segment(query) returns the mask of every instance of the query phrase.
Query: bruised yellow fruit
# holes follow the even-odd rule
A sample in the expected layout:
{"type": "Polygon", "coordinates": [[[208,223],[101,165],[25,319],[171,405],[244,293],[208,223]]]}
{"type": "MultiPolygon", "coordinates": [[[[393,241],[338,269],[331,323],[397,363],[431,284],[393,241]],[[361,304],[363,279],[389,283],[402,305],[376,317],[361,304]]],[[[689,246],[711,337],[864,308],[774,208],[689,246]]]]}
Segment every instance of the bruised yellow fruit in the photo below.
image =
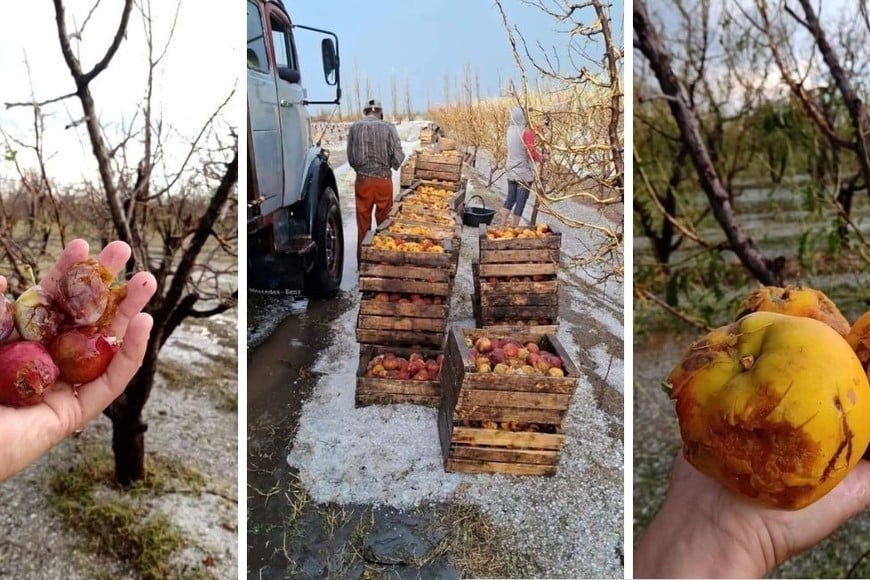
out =
{"type": "Polygon", "coordinates": [[[784,288],[771,286],[764,286],[751,293],[744,301],[739,310],[738,318],[750,313],[759,311],[772,312],[815,319],[827,324],[841,335],[846,336],[850,329],[849,322],[841,313],[833,302],[822,292],[814,289],[789,286],[784,288]]]}
{"type": "Polygon", "coordinates": [[[812,319],[759,311],[712,332],[691,347],[682,362],[669,374],[670,396],[675,399],[685,457],[695,467],[741,495],[780,509],[798,509],[813,503],[833,488],[860,459],[870,441],[870,385],[863,368],[846,341],[827,325],[812,319]]]}
{"type": "Polygon", "coordinates": [[[847,341],[859,359],[861,363],[866,369],[870,360],[870,311],[860,316],[852,326],[849,333],[845,336],[847,341]]]}

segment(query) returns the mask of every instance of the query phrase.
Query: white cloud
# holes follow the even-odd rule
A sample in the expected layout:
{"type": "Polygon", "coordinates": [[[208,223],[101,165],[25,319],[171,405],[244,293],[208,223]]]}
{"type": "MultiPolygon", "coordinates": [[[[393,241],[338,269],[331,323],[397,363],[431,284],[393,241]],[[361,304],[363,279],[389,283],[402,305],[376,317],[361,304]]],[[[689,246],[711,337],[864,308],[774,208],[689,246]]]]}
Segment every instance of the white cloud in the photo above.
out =
{"type": "MultiPolygon", "coordinates": [[[[187,0],[181,3],[174,36],[155,78],[154,110],[156,115],[162,116],[165,130],[175,143],[167,146],[167,156],[178,157],[184,153],[186,140],[194,137],[212,112],[234,87],[240,67],[242,4],[216,5],[205,0],[187,0]]],[[[31,82],[35,98],[41,101],[73,92],[75,87],[60,50],[51,2],[32,2],[24,10],[5,2],[0,10],[0,103],[31,101],[31,82]],[[29,65],[30,81],[25,64],[25,56],[29,65]]],[[[146,89],[147,49],[141,13],[134,7],[126,37],[108,68],[91,85],[101,124],[117,130],[129,123],[137,113],[146,89]]],[[[46,151],[51,157],[48,167],[51,178],[61,182],[80,182],[83,178],[94,179],[96,174],[84,126],[65,130],[66,125],[81,118],[81,104],[74,98],[46,107],[46,151]]],[[[117,2],[102,2],[88,22],[81,41],[73,40],[71,45],[87,71],[102,57],[110,43],[120,18],[121,8],[117,2]]],[[[33,142],[33,114],[29,107],[7,109],[0,109],[0,127],[10,135],[33,142]]],[[[154,0],[152,8],[156,46],[159,51],[169,36],[176,5],[162,0],[154,0]]],[[[66,26],[71,34],[83,23],[94,2],[67,2],[66,26]]],[[[224,125],[238,126],[243,90],[238,92],[221,118],[224,125]]],[[[15,172],[10,163],[0,160],[0,175],[9,176],[15,172]]],[[[21,163],[33,165],[34,157],[19,149],[21,163]]],[[[139,151],[131,151],[131,164],[138,162],[139,151]]]]}

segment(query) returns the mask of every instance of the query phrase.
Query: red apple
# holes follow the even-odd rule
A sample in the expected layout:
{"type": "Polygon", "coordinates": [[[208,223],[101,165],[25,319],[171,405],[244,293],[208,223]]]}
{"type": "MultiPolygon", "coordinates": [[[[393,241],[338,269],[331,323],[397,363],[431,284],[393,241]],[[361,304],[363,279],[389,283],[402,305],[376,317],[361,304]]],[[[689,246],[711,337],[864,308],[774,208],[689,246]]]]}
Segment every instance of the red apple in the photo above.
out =
{"type": "Polygon", "coordinates": [[[503,346],[503,350],[505,357],[509,359],[518,357],[519,349],[515,343],[510,342],[503,346]]]}
{"type": "Polygon", "coordinates": [[[494,364],[498,364],[504,362],[506,358],[504,350],[501,348],[496,348],[490,353],[489,357],[490,361],[494,364]]]}
{"type": "Polygon", "coordinates": [[[534,342],[530,342],[525,345],[525,347],[529,352],[530,353],[538,354],[540,353],[540,349],[538,345],[534,342]]]}
{"type": "Polygon", "coordinates": [[[478,352],[482,353],[486,353],[492,350],[492,344],[491,340],[487,337],[481,337],[476,341],[475,346],[478,352]]]}

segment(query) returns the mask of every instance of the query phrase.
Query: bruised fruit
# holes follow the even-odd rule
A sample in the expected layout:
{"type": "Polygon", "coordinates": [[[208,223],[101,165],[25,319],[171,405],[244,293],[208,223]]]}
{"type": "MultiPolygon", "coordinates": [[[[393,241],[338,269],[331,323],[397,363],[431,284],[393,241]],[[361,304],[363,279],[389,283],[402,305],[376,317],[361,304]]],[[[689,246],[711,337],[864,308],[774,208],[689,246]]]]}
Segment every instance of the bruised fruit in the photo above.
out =
{"type": "Polygon", "coordinates": [[[773,312],[795,316],[811,318],[823,322],[843,336],[849,334],[850,326],[848,320],[842,315],[834,303],[822,292],[814,289],[789,286],[784,288],[771,286],[764,286],[751,293],[740,306],[738,318],[750,313],[760,311],[773,312]]]}
{"type": "Polygon", "coordinates": [[[73,324],[80,326],[88,326],[97,324],[101,319],[112,301],[111,291],[109,286],[114,276],[108,268],[93,259],[75,264],[67,270],[58,282],[58,304],[66,313],[73,324]]]}
{"type": "Polygon", "coordinates": [[[863,368],[847,342],[830,326],[813,319],[759,311],[712,332],[691,347],[681,363],[669,374],[670,396],[674,399],[684,445],[683,454],[692,465],[736,492],[768,506],[784,509],[798,509],[817,501],[839,483],[860,459],[870,440],[870,385],[863,368]]]}
{"type": "Polygon", "coordinates": [[[15,304],[15,326],[18,332],[24,340],[48,343],[56,335],[63,318],[63,314],[57,311],[48,293],[40,285],[34,285],[19,296],[15,304]]]}
{"type": "Polygon", "coordinates": [[[482,353],[486,353],[492,350],[492,343],[490,339],[486,337],[481,337],[476,341],[475,346],[478,352],[482,353]]]}
{"type": "Polygon", "coordinates": [[[60,370],[60,379],[73,384],[81,384],[90,382],[101,376],[105,371],[118,349],[117,341],[114,336],[104,334],[94,328],[74,328],[61,332],[49,345],[48,350],[60,370]]]}
{"type": "Polygon", "coordinates": [[[44,394],[47,390],[53,387],[59,375],[59,369],[44,346],[40,343],[31,341],[19,341],[0,346],[0,404],[15,407],[34,405],[41,402],[44,394]]]}
{"type": "Polygon", "coordinates": [[[860,317],[855,321],[846,337],[847,341],[866,370],[869,362],[870,364],[870,311],[860,317]]]}
{"type": "Polygon", "coordinates": [[[3,298],[2,304],[0,304],[0,343],[4,342],[12,333],[15,328],[15,309],[13,304],[3,298]]]}

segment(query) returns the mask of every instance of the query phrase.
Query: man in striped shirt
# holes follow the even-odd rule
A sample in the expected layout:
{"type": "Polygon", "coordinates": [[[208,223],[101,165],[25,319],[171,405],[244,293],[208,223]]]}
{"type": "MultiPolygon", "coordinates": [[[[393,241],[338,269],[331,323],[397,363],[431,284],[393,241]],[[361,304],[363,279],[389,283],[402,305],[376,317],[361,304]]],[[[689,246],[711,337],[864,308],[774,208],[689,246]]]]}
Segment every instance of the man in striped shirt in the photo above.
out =
{"type": "Polygon", "coordinates": [[[397,130],[392,124],[384,121],[381,104],[375,99],[369,99],[364,109],[365,118],[355,123],[350,127],[347,140],[347,156],[350,166],[356,171],[355,192],[357,226],[358,230],[357,251],[357,261],[359,267],[362,241],[371,227],[372,214],[374,208],[376,223],[380,224],[387,219],[393,204],[393,186],[391,170],[398,170],[405,158],[397,130]]]}

